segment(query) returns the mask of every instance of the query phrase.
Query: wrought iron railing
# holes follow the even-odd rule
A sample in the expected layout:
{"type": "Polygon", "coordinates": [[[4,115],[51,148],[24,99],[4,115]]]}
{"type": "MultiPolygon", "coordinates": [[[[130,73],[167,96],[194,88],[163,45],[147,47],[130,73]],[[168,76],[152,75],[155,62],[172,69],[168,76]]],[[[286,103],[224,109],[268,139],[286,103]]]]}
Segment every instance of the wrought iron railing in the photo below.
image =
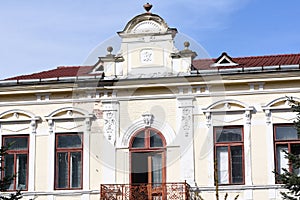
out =
{"type": "Polygon", "coordinates": [[[100,200],[188,200],[190,195],[189,191],[191,187],[187,183],[174,183],[150,184],[101,184],[100,189],[100,200]]]}

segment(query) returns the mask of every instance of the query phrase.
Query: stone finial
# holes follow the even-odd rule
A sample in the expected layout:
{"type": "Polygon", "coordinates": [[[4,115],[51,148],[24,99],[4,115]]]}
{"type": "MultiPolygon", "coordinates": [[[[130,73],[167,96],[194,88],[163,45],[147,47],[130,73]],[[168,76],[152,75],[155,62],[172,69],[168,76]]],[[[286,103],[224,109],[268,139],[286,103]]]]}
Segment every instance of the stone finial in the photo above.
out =
{"type": "Polygon", "coordinates": [[[143,4],[145,5],[143,6],[147,13],[148,12],[149,14],[150,9],[151,11],[152,5],[148,3],[145,3],[147,4],[143,4]]]}
{"type": "Polygon", "coordinates": [[[190,45],[191,44],[187,41],[185,41],[184,44],[185,49],[188,49],[190,45]]]}
{"type": "Polygon", "coordinates": [[[108,49],[107,50],[109,54],[112,54],[113,48],[114,47],[110,46],[106,48],[108,49]]]}

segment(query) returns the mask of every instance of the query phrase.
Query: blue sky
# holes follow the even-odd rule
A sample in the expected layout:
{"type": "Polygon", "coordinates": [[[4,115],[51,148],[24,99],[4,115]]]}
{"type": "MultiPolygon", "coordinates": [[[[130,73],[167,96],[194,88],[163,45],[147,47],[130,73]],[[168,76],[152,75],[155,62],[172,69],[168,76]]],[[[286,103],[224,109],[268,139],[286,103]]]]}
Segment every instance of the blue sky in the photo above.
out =
{"type": "Polygon", "coordinates": [[[16,0],[0,0],[0,66],[1,70],[0,79],[18,75],[27,74],[55,68],[59,66],[79,65],[83,64],[90,53],[95,47],[112,36],[116,36],[116,32],[122,30],[128,21],[136,15],[144,12],[142,5],[147,2],[153,4],[152,12],[158,14],[165,19],[169,26],[177,28],[179,32],[187,35],[203,46],[211,57],[218,57],[224,50],[233,57],[293,53],[300,53],[299,0],[280,1],[262,0],[199,0],[149,0],[145,1],[137,0],[91,0],[87,1],[81,0],[28,0],[24,1],[16,0]]]}

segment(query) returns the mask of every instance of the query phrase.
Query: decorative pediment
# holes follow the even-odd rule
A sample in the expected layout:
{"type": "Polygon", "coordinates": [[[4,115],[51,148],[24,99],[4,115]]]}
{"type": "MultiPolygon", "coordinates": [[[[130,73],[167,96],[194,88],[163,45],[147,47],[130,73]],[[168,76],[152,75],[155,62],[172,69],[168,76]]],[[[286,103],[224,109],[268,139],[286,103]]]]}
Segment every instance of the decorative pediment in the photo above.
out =
{"type": "Polygon", "coordinates": [[[91,118],[94,118],[94,114],[90,114],[86,111],[79,108],[71,107],[67,107],[65,108],[61,108],[57,110],[56,110],[49,115],[45,117],[48,122],[49,128],[49,133],[53,133],[55,129],[58,130],[66,130],[70,131],[81,127],[86,128],[86,130],[90,131],[91,125],[91,121],[90,123],[91,118]],[[83,127],[83,122],[85,122],[85,127],[83,127]]]}
{"type": "Polygon", "coordinates": [[[66,108],[62,108],[55,111],[50,114],[51,115],[46,116],[46,119],[62,120],[67,119],[82,119],[89,118],[93,117],[93,114],[89,114],[89,113],[81,109],[73,107],[68,107],[66,108]]]}
{"type": "Polygon", "coordinates": [[[6,134],[13,133],[17,133],[19,134],[30,131],[31,133],[35,133],[36,131],[37,121],[40,120],[40,117],[36,116],[32,113],[27,111],[16,109],[15,110],[11,110],[4,112],[0,114],[0,118],[1,132],[6,134]]]}
{"type": "Polygon", "coordinates": [[[228,66],[235,66],[239,64],[235,62],[234,62],[232,58],[229,56],[228,55],[226,52],[223,52],[216,60],[214,64],[211,65],[211,67],[220,67],[225,66],[223,67],[228,66]]]}
{"type": "Polygon", "coordinates": [[[155,14],[149,13],[145,13],[135,17],[127,23],[127,24],[122,32],[119,32],[120,35],[125,34],[131,34],[156,33],[160,33],[167,32],[168,28],[168,26],[164,20],[159,16],[155,14]]]}
{"type": "Polygon", "coordinates": [[[19,122],[26,121],[39,120],[40,118],[36,116],[32,113],[27,111],[16,109],[15,110],[11,110],[4,112],[0,114],[0,122],[19,122]]]}
{"type": "Polygon", "coordinates": [[[172,33],[176,34],[177,30],[173,28],[169,28],[167,24],[164,20],[164,19],[157,15],[150,12],[147,12],[136,16],[128,22],[123,31],[118,32],[118,33],[121,37],[123,36],[135,34],[158,34],[172,33]]]}
{"type": "Polygon", "coordinates": [[[204,115],[205,113],[207,127],[208,125],[209,127],[212,123],[212,116],[210,116],[214,113],[216,115],[213,120],[215,121],[227,123],[232,123],[237,121],[241,119],[244,119],[246,124],[250,124],[251,118],[251,113],[254,109],[254,107],[251,107],[247,105],[246,104],[236,100],[228,99],[230,100],[224,100],[218,101],[212,104],[208,107],[204,109],[203,110],[204,115]],[[245,114],[244,115],[243,117],[239,116],[228,115],[226,114],[232,113],[231,114],[236,112],[245,114]]]}
{"type": "MultiPolygon", "coordinates": [[[[280,97],[270,102],[264,106],[262,106],[262,108],[265,113],[266,119],[266,123],[269,124],[271,123],[271,115],[275,118],[284,120],[288,122],[293,122],[296,117],[296,113],[292,113],[291,107],[287,97],[280,97]],[[273,111],[278,111],[281,113],[278,113],[275,115],[272,114],[273,111]],[[280,111],[284,111],[284,113],[281,112],[280,111]],[[290,111],[291,112],[286,112],[286,111],[290,111]]],[[[293,97],[293,100],[297,102],[300,102],[300,99],[295,97],[293,97]]]]}
{"type": "MultiPolygon", "coordinates": [[[[270,102],[264,106],[262,106],[263,110],[284,110],[289,109],[287,110],[291,109],[290,102],[288,101],[288,97],[281,97],[279,98],[278,98],[270,102]]],[[[293,97],[293,100],[297,102],[300,102],[300,99],[296,97],[293,97]]]]}
{"type": "Polygon", "coordinates": [[[222,100],[217,102],[216,102],[212,104],[208,107],[204,109],[203,108],[203,112],[223,112],[238,111],[253,110],[253,107],[249,107],[249,106],[239,101],[235,100],[222,100]]]}

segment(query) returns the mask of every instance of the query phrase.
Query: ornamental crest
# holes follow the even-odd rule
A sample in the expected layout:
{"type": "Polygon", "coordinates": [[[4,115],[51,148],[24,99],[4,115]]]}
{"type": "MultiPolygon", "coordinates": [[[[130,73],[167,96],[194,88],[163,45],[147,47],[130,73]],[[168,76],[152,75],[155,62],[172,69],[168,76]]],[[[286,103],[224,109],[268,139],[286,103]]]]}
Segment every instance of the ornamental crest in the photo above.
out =
{"type": "Polygon", "coordinates": [[[151,126],[153,122],[153,117],[154,119],[153,114],[149,113],[146,113],[142,115],[144,124],[145,126],[145,128],[150,127],[151,127],[151,126]]]}

